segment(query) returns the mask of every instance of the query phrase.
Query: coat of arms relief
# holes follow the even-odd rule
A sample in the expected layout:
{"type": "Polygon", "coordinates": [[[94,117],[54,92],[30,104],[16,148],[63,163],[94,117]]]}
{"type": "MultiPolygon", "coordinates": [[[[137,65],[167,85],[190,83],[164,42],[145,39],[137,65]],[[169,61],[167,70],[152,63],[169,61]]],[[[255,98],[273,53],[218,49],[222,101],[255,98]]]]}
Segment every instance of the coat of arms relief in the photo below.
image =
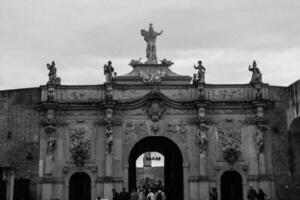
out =
{"type": "Polygon", "coordinates": [[[82,125],[79,125],[69,130],[69,150],[71,153],[76,165],[80,167],[81,167],[85,164],[84,163],[85,160],[90,158],[90,153],[92,145],[91,144],[91,137],[89,133],[88,134],[88,129],[86,126],[82,125]]]}
{"type": "Polygon", "coordinates": [[[223,155],[224,160],[231,164],[235,163],[240,157],[241,151],[242,138],[241,133],[241,124],[238,122],[232,119],[227,119],[220,121],[218,124],[218,145],[223,155]]]}

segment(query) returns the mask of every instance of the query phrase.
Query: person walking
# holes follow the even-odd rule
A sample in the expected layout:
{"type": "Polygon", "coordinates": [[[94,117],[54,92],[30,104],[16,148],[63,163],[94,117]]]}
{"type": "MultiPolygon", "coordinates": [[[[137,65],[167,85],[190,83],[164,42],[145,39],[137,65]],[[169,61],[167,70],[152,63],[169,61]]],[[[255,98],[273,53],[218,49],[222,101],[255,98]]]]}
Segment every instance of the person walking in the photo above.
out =
{"type": "Polygon", "coordinates": [[[119,196],[119,200],[129,200],[129,194],[124,187],[123,188],[122,192],[120,192],[119,196]]]}
{"type": "Polygon", "coordinates": [[[114,187],[112,190],[112,200],[119,200],[119,194],[114,187]]]}
{"type": "Polygon", "coordinates": [[[129,200],[138,200],[138,195],[136,191],[136,189],[133,189],[131,193],[130,192],[129,200]]]}
{"type": "Polygon", "coordinates": [[[146,200],[146,195],[143,188],[141,186],[138,191],[138,200],[146,200]]]}
{"type": "Polygon", "coordinates": [[[257,198],[257,194],[256,190],[254,190],[252,186],[250,186],[248,191],[247,198],[248,196],[248,200],[255,200],[257,198]]]}
{"type": "Polygon", "coordinates": [[[161,190],[163,189],[158,189],[156,196],[156,200],[166,200],[166,198],[165,193],[161,190]]]}
{"type": "Polygon", "coordinates": [[[257,200],[265,200],[267,196],[263,191],[262,189],[259,189],[259,191],[257,195],[257,200]]]}
{"type": "Polygon", "coordinates": [[[154,190],[152,189],[151,188],[147,196],[147,200],[156,200],[156,195],[154,194],[154,190]]]}

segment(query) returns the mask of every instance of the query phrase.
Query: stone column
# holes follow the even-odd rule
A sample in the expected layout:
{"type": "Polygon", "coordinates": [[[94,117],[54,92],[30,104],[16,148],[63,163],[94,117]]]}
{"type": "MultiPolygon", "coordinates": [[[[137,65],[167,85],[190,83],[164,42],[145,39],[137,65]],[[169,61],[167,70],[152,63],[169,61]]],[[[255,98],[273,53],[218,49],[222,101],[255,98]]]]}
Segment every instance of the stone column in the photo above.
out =
{"type": "Polygon", "coordinates": [[[129,180],[128,179],[129,173],[128,175],[129,171],[129,164],[124,164],[123,167],[123,187],[125,187],[127,191],[129,190],[128,186],[129,184],[129,180]]]}
{"type": "Polygon", "coordinates": [[[184,200],[189,200],[189,164],[187,163],[183,163],[183,180],[184,190],[183,192],[184,196],[184,200]]]}

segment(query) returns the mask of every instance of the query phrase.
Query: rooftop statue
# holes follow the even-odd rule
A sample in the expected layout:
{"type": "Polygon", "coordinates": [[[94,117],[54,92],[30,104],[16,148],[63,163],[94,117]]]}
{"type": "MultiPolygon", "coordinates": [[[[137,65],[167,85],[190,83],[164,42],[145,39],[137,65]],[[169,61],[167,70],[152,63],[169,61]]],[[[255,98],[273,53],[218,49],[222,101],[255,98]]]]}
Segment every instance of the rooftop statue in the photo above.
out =
{"type": "Polygon", "coordinates": [[[197,79],[198,77],[198,83],[204,83],[205,81],[205,70],[206,70],[202,64],[202,61],[198,61],[198,66],[194,65],[194,69],[197,69],[198,70],[197,77],[198,75],[197,79]]]}
{"type": "Polygon", "coordinates": [[[55,62],[53,60],[51,64],[48,63],[47,66],[48,71],[49,69],[48,78],[49,76],[49,81],[46,83],[50,85],[52,84],[53,85],[60,85],[61,79],[59,77],[58,78],[56,74],[57,70],[55,66],[55,62]]]}
{"type": "Polygon", "coordinates": [[[112,62],[110,61],[109,60],[107,65],[106,63],[104,66],[104,73],[106,78],[106,82],[108,83],[112,83],[113,79],[113,75],[114,69],[112,65],[112,62]]]}
{"type": "Polygon", "coordinates": [[[149,26],[149,30],[147,31],[143,29],[141,30],[141,34],[144,38],[144,39],[147,43],[146,56],[148,60],[147,59],[146,64],[157,64],[156,47],[156,37],[162,34],[163,32],[164,31],[160,31],[159,33],[154,31],[153,26],[151,23],[149,26]]]}
{"type": "Polygon", "coordinates": [[[251,71],[252,71],[252,75],[251,79],[250,84],[257,83],[262,83],[262,75],[258,67],[257,66],[256,61],[253,61],[252,68],[250,64],[248,68],[250,72],[251,71]]]}

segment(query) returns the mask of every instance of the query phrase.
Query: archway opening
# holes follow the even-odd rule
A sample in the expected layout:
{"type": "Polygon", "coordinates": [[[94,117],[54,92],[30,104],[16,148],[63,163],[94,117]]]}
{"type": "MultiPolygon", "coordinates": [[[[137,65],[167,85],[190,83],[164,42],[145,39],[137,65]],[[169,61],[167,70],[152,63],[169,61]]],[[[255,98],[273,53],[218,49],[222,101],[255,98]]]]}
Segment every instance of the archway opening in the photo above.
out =
{"type": "Polygon", "coordinates": [[[13,199],[16,200],[22,199],[25,200],[30,200],[30,181],[29,179],[19,178],[14,180],[14,192],[13,199]]]}
{"type": "Polygon", "coordinates": [[[81,199],[91,200],[91,181],[89,176],[85,173],[81,172],[76,172],[78,173],[73,174],[71,178],[70,177],[69,188],[69,200],[83,200],[81,199]]]}
{"type": "Polygon", "coordinates": [[[138,157],[136,161],[136,187],[139,188],[148,188],[152,187],[157,188],[164,188],[165,183],[164,170],[164,155],[158,152],[145,152],[138,157]]]}
{"type": "Polygon", "coordinates": [[[7,181],[5,180],[4,179],[4,171],[0,166],[0,199],[6,199],[7,181]]]}
{"type": "MultiPolygon", "coordinates": [[[[156,159],[156,155],[160,155],[163,160],[163,164],[160,165],[163,166],[163,177],[159,178],[163,187],[164,192],[166,193],[167,199],[182,200],[183,198],[183,159],[180,150],[176,144],[168,138],[160,136],[158,137],[149,136],[139,141],[133,148],[130,153],[129,160],[129,190],[131,190],[140,186],[137,179],[137,159],[142,155],[147,159],[156,159]]],[[[158,179],[154,185],[150,183],[149,187],[153,187],[150,189],[155,189],[158,183],[158,179]]],[[[143,176],[146,178],[148,176],[143,176]]]]}
{"type": "Polygon", "coordinates": [[[238,172],[234,171],[227,171],[223,173],[221,177],[221,200],[242,200],[243,198],[243,191],[242,178],[240,174],[238,172]]]}

